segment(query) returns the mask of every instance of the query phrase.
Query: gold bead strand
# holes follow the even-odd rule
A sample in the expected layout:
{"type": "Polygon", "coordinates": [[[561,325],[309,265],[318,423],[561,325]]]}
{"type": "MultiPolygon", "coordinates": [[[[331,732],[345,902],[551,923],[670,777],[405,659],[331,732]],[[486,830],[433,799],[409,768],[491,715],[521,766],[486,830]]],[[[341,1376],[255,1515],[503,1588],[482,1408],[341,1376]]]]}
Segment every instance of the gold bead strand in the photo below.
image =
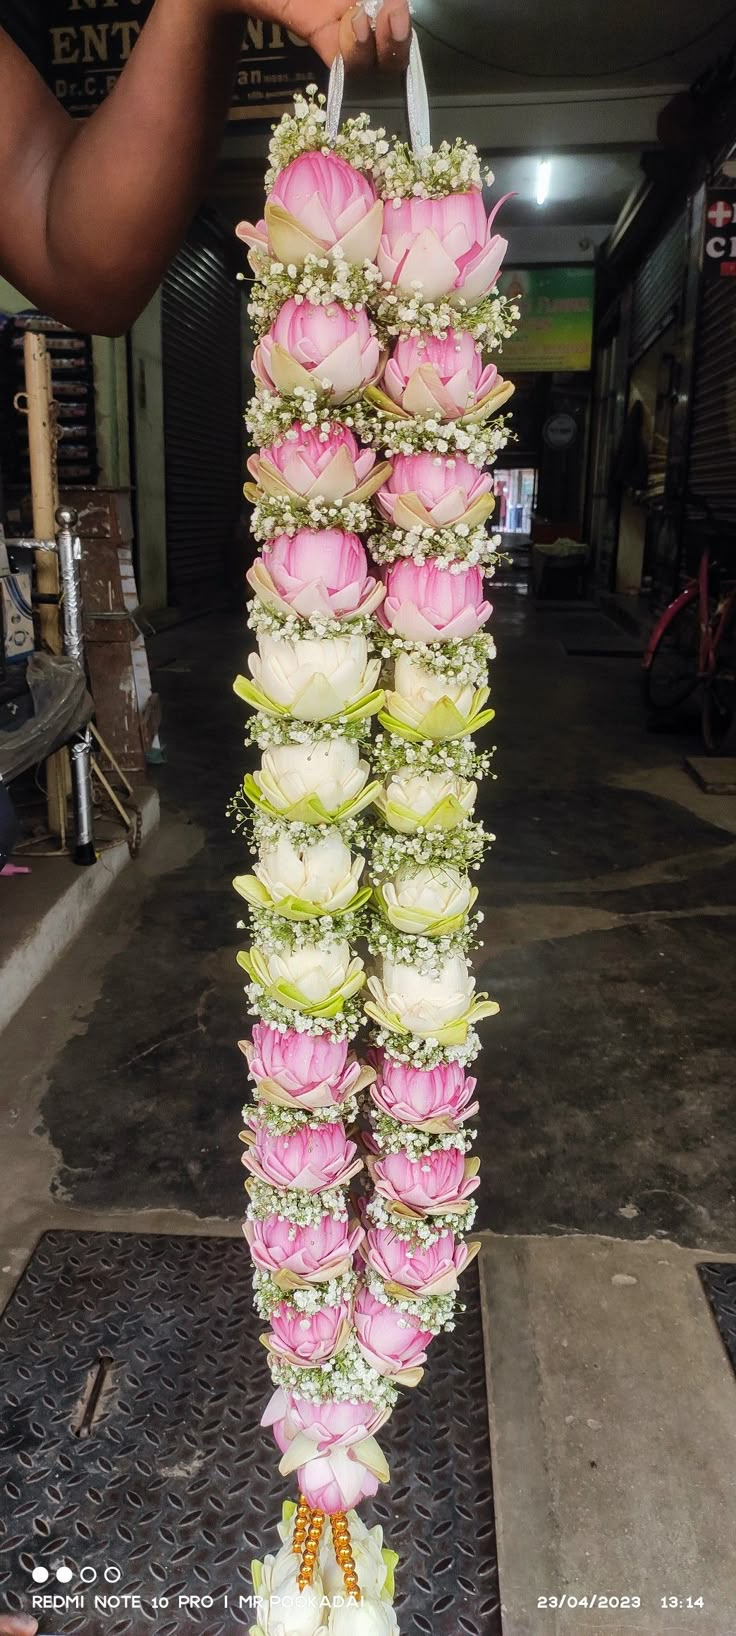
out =
{"type": "Polygon", "coordinates": [[[360,1596],[360,1587],[353,1554],[349,1523],[344,1513],[336,1513],[331,1520],[336,1560],[342,1571],[346,1593],[357,1600],[360,1596]]]}
{"type": "Polygon", "coordinates": [[[313,1511],[311,1517],[304,1547],[301,1570],[298,1577],[298,1587],[301,1592],[312,1585],[324,1523],[324,1513],[320,1511],[313,1511]]]}
{"type": "Polygon", "coordinates": [[[311,1509],[304,1496],[300,1494],[294,1523],[292,1546],[294,1554],[301,1558],[307,1538],[312,1515],[311,1509]]]}

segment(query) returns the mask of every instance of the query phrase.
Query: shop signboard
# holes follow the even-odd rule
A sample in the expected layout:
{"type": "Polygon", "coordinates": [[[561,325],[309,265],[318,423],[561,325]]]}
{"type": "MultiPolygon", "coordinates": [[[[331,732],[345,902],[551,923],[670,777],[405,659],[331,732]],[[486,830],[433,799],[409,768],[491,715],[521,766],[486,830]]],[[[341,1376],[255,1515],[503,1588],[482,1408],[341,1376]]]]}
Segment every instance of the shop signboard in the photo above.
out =
{"type": "Polygon", "coordinates": [[[540,266],[526,269],[507,269],[499,278],[499,290],[503,294],[519,301],[521,317],[518,329],[513,337],[504,342],[502,356],[503,373],[511,377],[521,372],[576,372],[589,370],[591,364],[594,298],[594,270],[588,266],[540,266]]]}
{"type": "Polygon", "coordinates": [[[727,277],[736,277],[736,188],[719,186],[708,189],[705,219],[705,239],[703,263],[704,276],[707,282],[716,282],[727,277]]]}
{"type": "MultiPolygon", "coordinates": [[[[153,0],[45,0],[44,13],[47,39],[46,78],[60,103],[76,118],[88,117],[111,91],[130,56],[153,5],[153,0]]],[[[230,118],[270,121],[290,106],[294,93],[314,80],[324,88],[328,71],[314,52],[297,36],[280,25],[249,17],[245,22],[242,54],[236,74],[230,118]]]]}

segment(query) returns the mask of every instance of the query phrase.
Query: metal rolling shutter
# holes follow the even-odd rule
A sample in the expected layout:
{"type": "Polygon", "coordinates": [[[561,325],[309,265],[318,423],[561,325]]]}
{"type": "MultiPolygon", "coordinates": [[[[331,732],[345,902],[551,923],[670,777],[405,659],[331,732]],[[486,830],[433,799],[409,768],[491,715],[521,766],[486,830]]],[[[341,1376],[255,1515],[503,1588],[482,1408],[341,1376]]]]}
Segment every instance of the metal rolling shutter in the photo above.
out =
{"type": "Polygon", "coordinates": [[[688,241],[688,212],[682,212],[647,257],[634,283],[631,346],[631,363],[643,355],[678,314],[683,293],[688,241]]]}
{"type": "Polygon", "coordinates": [[[727,522],[732,539],[736,529],[736,290],[731,279],[726,278],[705,287],[698,335],[691,433],[688,487],[692,494],[705,499],[719,518],[727,522]]]}
{"type": "Polygon", "coordinates": [[[240,298],[230,253],[229,234],[210,211],[199,213],[163,285],[162,320],[168,579],[170,604],[190,605],[222,587],[235,535],[242,494],[241,451],[240,298]]]}

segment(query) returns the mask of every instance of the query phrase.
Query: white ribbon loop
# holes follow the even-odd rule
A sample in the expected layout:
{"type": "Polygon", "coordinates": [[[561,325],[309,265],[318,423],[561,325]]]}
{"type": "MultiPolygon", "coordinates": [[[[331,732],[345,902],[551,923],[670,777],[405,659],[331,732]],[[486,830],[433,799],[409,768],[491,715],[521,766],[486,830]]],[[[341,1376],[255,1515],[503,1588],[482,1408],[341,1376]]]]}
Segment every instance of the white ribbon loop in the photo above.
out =
{"type": "Polygon", "coordinates": [[[333,61],[331,68],[328,89],[326,111],[326,132],[329,142],[334,145],[339,132],[345,81],[345,69],[343,56],[339,52],[333,61]]]}
{"type": "MultiPolygon", "coordinates": [[[[431,146],[429,102],[417,32],[412,31],[409,62],[406,77],[406,97],[410,135],[413,152],[418,155],[431,146]]],[[[328,141],[334,145],[339,132],[345,81],[345,69],[343,57],[338,53],[332,64],[329,81],[326,110],[326,133],[328,141]]]]}
{"type": "Polygon", "coordinates": [[[412,148],[416,156],[431,147],[430,116],[428,94],[418,38],[416,31],[412,31],[409,63],[406,80],[407,107],[412,148]]]}

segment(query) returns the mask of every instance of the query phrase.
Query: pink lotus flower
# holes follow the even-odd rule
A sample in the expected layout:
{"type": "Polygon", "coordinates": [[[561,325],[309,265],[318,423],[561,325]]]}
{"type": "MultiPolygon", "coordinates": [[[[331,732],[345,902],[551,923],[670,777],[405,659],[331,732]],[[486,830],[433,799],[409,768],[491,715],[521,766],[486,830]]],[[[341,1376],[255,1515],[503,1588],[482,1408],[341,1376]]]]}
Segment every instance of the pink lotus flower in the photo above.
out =
{"type": "Polygon", "coordinates": [[[282,1423],[286,1435],[291,1439],[300,1434],[313,1441],[319,1454],[331,1452],[335,1447],[355,1445],[374,1435],[385,1423],[391,1411],[378,1409],[370,1402],[334,1400],[315,1401],[290,1393],[277,1392],[269,1403],[262,1424],[271,1423],[266,1417],[276,1415],[282,1423]]]}
{"type": "Polygon", "coordinates": [[[299,155],[278,174],[265,207],[265,219],[254,225],[243,221],[236,229],[238,236],[255,249],[272,254],[285,264],[300,264],[310,255],[322,256],[338,246],[344,260],[355,265],[374,260],[381,234],[383,212],[371,181],[336,154],[311,151],[299,155]]]}
{"type": "Polygon", "coordinates": [[[330,1456],[314,1460],[296,1470],[299,1490],[313,1510],[318,1510],[329,1516],[347,1512],[377,1493],[380,1478],[354,1456],[350,1450],[336,1449],[330,1456]]]}
{"type": "Polygon", "coordinates": [[[387,364],[382,385],[389,399],[409,416],[421,416],[452,420],[462,417],[480,420],[498,412],[514,391],[513,384],[504,380],[494,364],[483,365],[482,350],[470,333],[450,330],[443,338],[429,335],[400,337],[387,364]]]}
{"type": "Polygon", "coordinates": [[[384,279],[403,290],[413,292],[418,285],[425,301],[438,301],[446,297],[454,305],[474,306],[487,294],[496,282],[508,245],[506,240],[493,233],[493,223],[502,199],[487,219],[481,191],[473,190],[437,199],[403,198],[398,205],[390,201],[385,205],[383,230],[377,256],[378,265],[384,279]]]}
{"type": "Polygon", "coordinates": [[[421,1130],[453,1130],[478,1111],[478,1101],[471,1102],[477,1082],[473,1077],[466,1077],[459,1063],[444,1063],[430,1070],[420,1069],[384,1057],[377,1082],[371,1087],[371,1095],[377,1107],[394,1119],[421,1130]]]}
{"type": "Polygon", "coordinates": [[[252,1040],[240,1042],[248,1061],[250,1074],[259,1088],[259,1093],[288,1104],[291,1100],[303,1108],[314,1109],[335,1105],[338,1109],[346,1098],[370,1082],[375,1072],[348,1055],[348,1043],[323,1034],[312,1036],[293,1030],[280,1031],[260,1022],[253,1027],[252,1040]]]}
{"type": "Polygon", "coordinates": [[[256,1267],[287,1284],[318,1284],[339,1276],[352,1268],[354,1258],[364,1238],[364,1230],[360,1225],[325,1214],[317,1226],[298,1226],[274,1213],[262,1220],[246,1220],[243,1229],[256,1267]]]}
{"type": "Polygon", "coordinates": [[[335,502],[367,500],[390,470],[388,462],[377,463],[374,450],[361,449],[351,428],[330,422],[326,430],[307,427],[296,423],[282,440],[248,459],[248,469],[261,490],[271,496],[294,495],[307,500],[317,498],[335,502]]]}
{"type": "Polygon", "coordinates": [[[479,1183],[477,1160],[466,1160],[464,1154],[455,1148],[428,1153],[413,1161],[404,1153],[389,1153],[382,1159],[370,1162],[371,1172],[377,1192],[394,1203],[405,1207],[409,1213],[422,1216],[436,1212],[456,1211],[461,1214],[479,1183]]]}
{"type": "Polygon", "coordinates": [[[479,470],[462,456],[438,457],[425,453],[396,456],[390,477],[375,496],[384,517],[402,529],[447,527],[462,523],[469,526],[481,525],[494,509],[493,482],[492,476],[479,470]]]}
{"type": "Polygon", "coordinates": [[[406,1377],[405,1384],[416,1384],[421,1375],[421,1367],[426,1360],[426,1349],[433,1338],[432,1332],[422,1328],[419,1320],[412,1315],[376,1299],[366,1287],[359,1290],[354,1309],[355,1331],[360,1349],[364,1357],[379,1374],[393,1378],[406,1377]]]}
{"type": "Polygon", "coordinates": [[[268,1339],[269,1351],[297,1367],[319,1365],[336,1355],[344,1346],[352,1331],[350,1302],[342,1301],[338,1305],[326,1306],[313,1313],[306,1314],[287,1304],[277,1308],[270,1314],[271,1333],[268,1339]]]}
{"type": "Polygon", "coordinates": [[[336,303],[323,307],[291,298],[282,307],[271,328],[258,342],[253,362],[253,370],[257,383],[266,389],[289,396],[300,390],[322,394],[335,404],[343,403],[377,379],[383,364],[379,342],[364,309],[350,311],[336,303]]]}
{"type": "Polygon", "coordinates": [[[399,560],[389,568],[386,577],[386,599],[377,614],[380,624],[409,640],[423,643],[462,639],[475,634],[490,617],[493,607],[483,599],[483,576],[479,569],[471,567],[459,574],[440,568],[430,561],[418,565],[408,558],[399,560]]]}
{"type": "Polygon", "coordinates": [[[254,1143],[243,1156],[243,1162],[254,1176],[275,1186],[317,1193],[339,1186],[345,1186],[362,1167],[355,1143],[348,1140],[342,1123],[320,1123],[304,1126],[292,1132],[275,1136],[265,1127],[257,1127],[254,1143]]]}
{"type": "Polygon", "coordinates": [[[283,1476],[297,1470],[300,1492],[313,1495],[313,1503],[323,1510],[340,1510],[377,1491],[378,1481],[388,1480],[388,1467],[373,1435],[389,1417],[390,1410],[379,1411],[370,1403],[329,1401],[314,1403],[277,1389],[262,1416],[262,1425],[270,1427],[282,1455],[280,1470],[283,1476]]]}
{"type": "Polygon", "coordinates": [[[268,543],[247,574],[247,579],[261,602],[295,613],[306,619],[315,612],[341,618],[372,614],[383,599],[385,587],[368,573],[368,559],[358,536],[338,529],[317,530],[304,528],[292,535],[280,534],[268,543]]]}
{"type": "Polygon", "coordinates": [[[455,1238],[451,1231],[443,1232],[432,1244],[413,1249],[390,1228],[370,1229],[365,1242],[363,1254],[367,1263],[388,1285],[392,1294],[394,1289],[414,1295],[431,1296],[451,1294],[457,1290],[459,1277],[478,1252],[479,1243],[468,1244],[455,1238]]]}

